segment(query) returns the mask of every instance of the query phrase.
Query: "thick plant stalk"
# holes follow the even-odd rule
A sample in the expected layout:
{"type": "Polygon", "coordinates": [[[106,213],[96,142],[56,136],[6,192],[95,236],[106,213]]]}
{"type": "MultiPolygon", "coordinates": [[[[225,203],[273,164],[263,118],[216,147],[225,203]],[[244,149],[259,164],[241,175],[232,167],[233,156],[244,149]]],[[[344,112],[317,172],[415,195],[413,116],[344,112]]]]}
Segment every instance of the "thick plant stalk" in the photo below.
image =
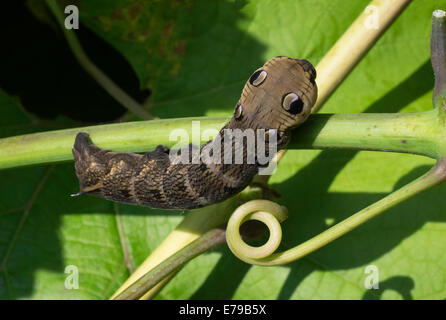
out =
{"type": "MultiPolygon", "coordinates": [[[[0,139],[0,169],[12,168],[31,165],[44,164],[73,160],[71,150],[77,133],[83,131],[89,133],[94,144],[102,148],[123,152],[146,152],[161,144],[171,147],[178,143],[176,135],[170,136],[173,130],[181,130],[190,137],[198,135],[201,143],[206,142],[210,137],[203,137],[202,133],[209,130],[218,131],[228,119],[227,117],[201,117],[131,122],[61,130],[30,134],[0,139]],[[201,127],[195,131],[191,125],[192,121],[199,121],[201,127]]],[[[443,134],[443,130],[435,115],[436,110],[426,112],[394,114],[313,114],[303,126],[294,131],[288,149],[326,149],[345,148],[361,150],[377,150],[413,153],[435,158],[440,155],[438,148],[445,142],[439,137],[443,134]]]]}
{"type": "Polygon", "coordinates": [[[380,37],[395,20],[412,0],[373,0],[329,51],[325,55],[316,67],[317,73],[316,83],[319,89],[318,99],[312,111],[314,113],[318,111],[329,97],[357,64],[362,58],[372,47],[380,37]]]}
{"type": "Polygon", "coordinates": [[[446,101],[444,101],[444,96],[446,96],[446,29],[446,12],[442,10],[435,10],[432,17],[431,46],[431,59],[435,77],[435,84],[433,98],[433,102],[436,107],[442,106],[446,109],[446,101]]]}
{"type": "Polygon", "coordinates": [[[418,154],[437,159],[443,155],[446,143],[443,138],[446,131],[439,119],[439,111],[435,109],[430,111],[413,113],[373,114],[318,114],[311,116],[303,126],[294,132],[292,140],[287,149],[345,149],[386,151],[418,154]]]}

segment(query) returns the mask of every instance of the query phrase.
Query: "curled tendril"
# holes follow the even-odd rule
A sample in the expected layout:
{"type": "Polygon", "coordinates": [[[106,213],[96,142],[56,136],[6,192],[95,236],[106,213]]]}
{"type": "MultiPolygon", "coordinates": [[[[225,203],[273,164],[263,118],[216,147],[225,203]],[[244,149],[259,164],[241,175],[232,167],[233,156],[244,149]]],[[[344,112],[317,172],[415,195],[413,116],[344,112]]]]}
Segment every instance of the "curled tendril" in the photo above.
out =
{"type": "Polygon", "coordinates": [[[297,260],[335,240],[382,213],[412,196],[446,180],[446,157],[440,159],[434,167],[422,176],[388,195],[380,200],[372,204],[310,239],[292,248],[280,253],[274,253],[281,241],[282,233],[279,223],[287,218],[287,209],[269,200],[254,200],[246,203],[237,208],[229,219],[226,232],[226,240],[231,251],[239,258],[247,263],[266,266],[281,265],[297,260]],[[257,220],[263,222],[268,228],[270,232],[270,237],[266,244],[260,247],[253,247],[248,245],[242,240],[239,230],[242,224],[249,220],[257,220]]]}
{"type": "Polygon", "coordinates": [[[231,251],[240,259],[248,263],[257,264],[263,259],[273,254],[280,244],[282,237],[282,232],[280,222],[284,221],[287,217],[287,209],[274,202],[267,200],[252,200],[238,207],[231,216],[228,222],[226,234],[227,243],[231,251]],[[259,247],[254,247],[245,243],[240,234],[240,228],[243,223],[250,220],[256,220],[262,222],[268,227],[270,235],[268,241],[263,245],[259,247]]]}

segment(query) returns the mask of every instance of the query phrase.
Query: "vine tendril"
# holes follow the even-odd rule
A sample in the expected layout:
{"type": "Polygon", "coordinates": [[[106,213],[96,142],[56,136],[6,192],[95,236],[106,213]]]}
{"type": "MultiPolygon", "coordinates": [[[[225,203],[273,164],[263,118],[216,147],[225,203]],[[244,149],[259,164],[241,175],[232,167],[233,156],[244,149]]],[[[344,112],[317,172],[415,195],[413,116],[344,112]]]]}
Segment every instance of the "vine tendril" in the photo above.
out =
{"type": "Polygon", "coordinates": [[[340,222],[310,239],[290,249],[274,254],[280,243],[282,236],[280,224],[287,216],[287,209],[269,200],[253,200],[246,203],[237,208],[229,219],[226,232],[226,240],[231,251],[240,259],[251,264],[269,266],[286,264],[299,259],[335,240],[403,201],[433,186],[446,180],[446,158],[441,158],[434,167],[422,176],[340,222]],[[268,241],[262,247],[253,247],[246,244],[240,236],[240,226],[248,220],[257,220],[262,222],[268,227],[270,234],[268,241]]]}
{"type": "Polygon", "coordinates": [[[228,222],[226,234],[226,240],[231,251],[240,259],[249,263],[253,263],[251,260],[261,259],[271,255],[279,247],[282,237],[282,232],[280,222],[284,221],[287,217],[287,209],[274,202],[267,200],[252,200],[238,207],[231,216],[228,222]],[[250,220],[256,220],[262,222],[268,227],[270,235],[268,241],[263,245],[259,247],[255,247],[247,244],[242,238],[240,232],[240,228],[243,223],[250,220]]]}

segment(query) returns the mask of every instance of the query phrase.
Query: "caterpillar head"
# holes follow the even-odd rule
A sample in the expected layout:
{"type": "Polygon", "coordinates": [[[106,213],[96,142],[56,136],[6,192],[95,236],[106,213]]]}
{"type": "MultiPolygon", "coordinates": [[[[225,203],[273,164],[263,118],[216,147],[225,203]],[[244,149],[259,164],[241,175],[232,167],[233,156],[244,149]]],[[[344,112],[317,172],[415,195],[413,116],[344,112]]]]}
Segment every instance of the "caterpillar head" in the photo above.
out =
{"type": "Polygon", "coordinates": [[[255,71],[248,80],[245,85],[240,99],[235,109],[233,120],[236,122],[244,122],[246,126],[253,128],[276,129],[280,132],[285,132],[299,125],[307,119],[317,98],[317,87],[315,81],[316,75],[316,71],[312,64],[306,60],[296,59],[280,56],[267,61],[263,66],[255,71]]]}

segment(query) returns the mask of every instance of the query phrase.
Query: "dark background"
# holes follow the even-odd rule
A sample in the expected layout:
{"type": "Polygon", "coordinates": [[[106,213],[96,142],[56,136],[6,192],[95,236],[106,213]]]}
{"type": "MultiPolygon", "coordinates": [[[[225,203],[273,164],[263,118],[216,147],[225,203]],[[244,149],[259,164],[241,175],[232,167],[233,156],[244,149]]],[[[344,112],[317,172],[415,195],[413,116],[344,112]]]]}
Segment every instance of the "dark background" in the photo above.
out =
{"type": "MultiPolygon", "coordinates": [[[[40,117],[52,119],[58,116],[65,116],[77,121],[89,123],[108,122],[116,120],[127,111],[98,85],[84,70],[78,63],[71,52],[61,30],[57,29],[57,25],[54,18],[48,10],[48,15],[55,23],[41,21],[29,10],[25,0],[2,1],[0,35],[2,46],[0,53],[1,66],[0,87],[10,95],[19,97],[24,107],[29,111],[40,117]]],[[[111,46],[88,29],[80,23],[80,27],[76,34],[90,59],[127,93],[141,103],[151,94],[148,90],[140,90],[138,80],[129,63],[111,46]]]]}

